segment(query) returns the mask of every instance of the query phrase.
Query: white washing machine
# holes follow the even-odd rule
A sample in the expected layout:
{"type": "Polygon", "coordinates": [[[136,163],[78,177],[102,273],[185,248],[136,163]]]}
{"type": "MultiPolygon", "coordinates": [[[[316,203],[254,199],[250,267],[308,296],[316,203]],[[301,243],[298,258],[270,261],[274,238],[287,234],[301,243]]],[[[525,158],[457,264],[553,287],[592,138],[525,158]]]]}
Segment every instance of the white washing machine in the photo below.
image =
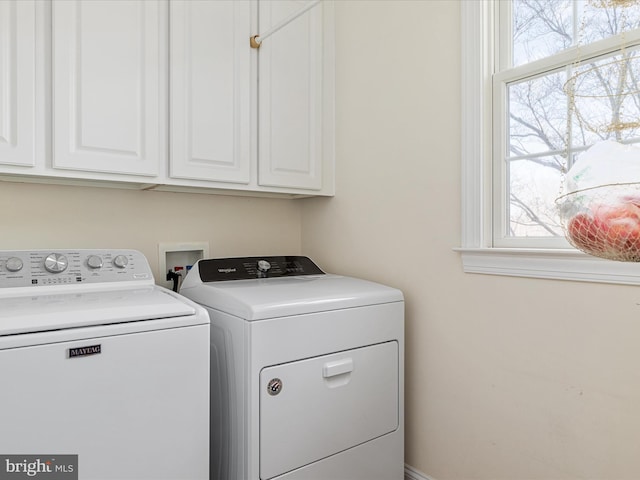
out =
{"type": "Polygon", "coordinates": [[[140,252],[129,250],[60,250],[53,251],[0,251],[0,474],[2,478],[31,463],[58,478],[75,478],[62,473],[72,471],[82,480],[203,480],[209,478],[209,318],[202,307],[168,290],[156,286],[146,258],[140,252]],[[77,455],[75,464],[56,464],[65,455],[77,455]]]}
{"type": "Polygon", "coordinates": [[[211,321],[211,478],[215,480],[400,480],[404,478],[404,411],[403,407],[404,361],[404,303],[402,293],[398,290],[367,281],[323,273],[307,256],[234,258],[199,260],[185,279],[180,293],[208,308],[211,321]]]}

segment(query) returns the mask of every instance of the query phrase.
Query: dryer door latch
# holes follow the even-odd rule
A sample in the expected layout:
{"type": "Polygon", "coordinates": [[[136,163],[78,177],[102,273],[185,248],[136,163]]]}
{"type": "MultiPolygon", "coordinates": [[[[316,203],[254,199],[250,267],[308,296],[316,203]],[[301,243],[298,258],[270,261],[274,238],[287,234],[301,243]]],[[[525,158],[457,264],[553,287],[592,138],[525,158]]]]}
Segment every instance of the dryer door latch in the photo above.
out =
{"type": "Polygon", "coordinates": [[[328,378],[343,374],[352,372],[354,368],[353,359],[348,357],[347,359],[331,362],[326,363],[323,367],[323,377],[328,378]]]}

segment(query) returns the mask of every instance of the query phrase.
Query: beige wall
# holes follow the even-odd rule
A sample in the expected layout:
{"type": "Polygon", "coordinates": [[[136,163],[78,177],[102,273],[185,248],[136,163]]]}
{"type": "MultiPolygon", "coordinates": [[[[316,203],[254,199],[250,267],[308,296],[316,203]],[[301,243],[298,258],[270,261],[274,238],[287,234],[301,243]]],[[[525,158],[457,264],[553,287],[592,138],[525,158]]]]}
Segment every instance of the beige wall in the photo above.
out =
{"type": "Polygon", "coordinates": [[[460,9],[457,1],[356,1],[337,1],[337,197],[303,200],[302,250],[328,270],[373,279],[401,288],[406,296],[406,457],[407,463],[437,480],[640,479],[640,290],[630,287],[463,274],[458,254],[451,250],[460,244],[460,64],[460,9]]]}
{"type": "Polygon", "coordinates": [[[158,273],[158,242],[208,241],[211,256],[223,256],[298,253],[300,249],[300,203],[288,200],[124,190],[115,189],[11,183],[0,183],[0,249],[61,248],[131,248],[139,250],[148,257],[156,278],[161,278],[158,273]]]}

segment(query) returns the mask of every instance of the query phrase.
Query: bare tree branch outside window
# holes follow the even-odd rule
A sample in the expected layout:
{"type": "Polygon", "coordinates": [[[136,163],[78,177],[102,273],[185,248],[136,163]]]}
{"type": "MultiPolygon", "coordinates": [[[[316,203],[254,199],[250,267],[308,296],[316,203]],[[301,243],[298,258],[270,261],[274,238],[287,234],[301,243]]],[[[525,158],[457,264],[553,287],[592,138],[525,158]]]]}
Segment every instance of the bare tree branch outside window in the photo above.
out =
{"type": "MultiPolygon", "coordinates": [[[[563,235],[554,202],[559,192],[562,175],[574,157],[569,152],[579,152],[599,141],[611,139],[621,142],[640,141],[640,127],[633,127],[633,121],[640,122],[640,55],[637,49],[622,49],[612,57],[598,59],[509,84],[507,105],[508,153],[506,160],[508,235],[516,237],[563,235]],[[571,99],[564,90],[569,79],[575,94],[571,99]]],[[[513,24],[512,65],[518,66],[559,53],[573,46],[590,43],[640,28],[640,4],[622,7],[596,1],[552,0],[513,0],[513,24]]]]}

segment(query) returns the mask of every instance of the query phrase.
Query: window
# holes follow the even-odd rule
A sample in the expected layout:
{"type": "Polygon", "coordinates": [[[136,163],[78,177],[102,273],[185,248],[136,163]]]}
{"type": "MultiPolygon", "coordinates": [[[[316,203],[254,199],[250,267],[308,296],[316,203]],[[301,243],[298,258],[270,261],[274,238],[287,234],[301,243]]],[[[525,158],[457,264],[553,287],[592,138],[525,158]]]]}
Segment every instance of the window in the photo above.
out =
{"type": "Polygon", "coordinates": [[[633,0],[487,0],[475,2],[462,2],[462,124],[463,224],[462,253],[465,271],[554,278],[640,284],[640,265],[606,261],[587,256],[571,248],[565,239],[555,206],[555,200],[562,192],[562,176],[579,154],[595,143],[609,138],[628,143],[640,143],[640,126],[633,126],[640,118],[640,87],[634,83],[640,80],[640,4],[633,0]],[[606,95],[618,87],[637,93],[613,101],[606,95]],[[622,54],[628,59],[623,83],[615,68],[621,64],[622,54]],[[631,128],[610,128],[617,121],[631,128]]]}

